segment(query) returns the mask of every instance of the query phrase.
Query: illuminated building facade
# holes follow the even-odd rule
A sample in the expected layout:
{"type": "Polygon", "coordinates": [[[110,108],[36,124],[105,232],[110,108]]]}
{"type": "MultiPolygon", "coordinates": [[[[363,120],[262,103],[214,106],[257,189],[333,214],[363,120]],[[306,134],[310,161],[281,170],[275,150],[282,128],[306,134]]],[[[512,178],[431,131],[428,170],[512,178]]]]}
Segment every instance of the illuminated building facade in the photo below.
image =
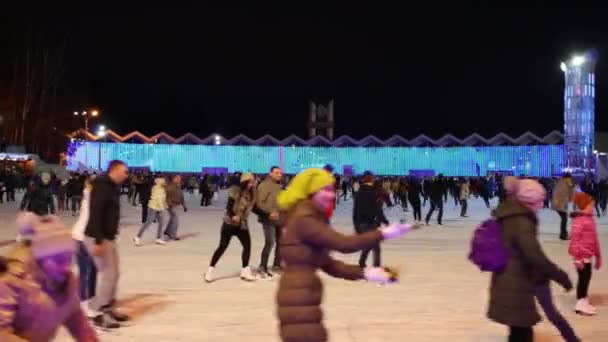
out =
{"type": "Polygon", "coordinates": [[[153,171],[167,172],[198,173],[204,168],[226,168],[229,172],[240,171],[250,171],[256,173],[267,173],[271,166],[281,166],[286,173],[294,174],[309,167],[319,167],[331,163],[339,174],[348,167],[358,174],[368,169],[378,175],[407,175],[416,171],[432,170],[435,174],[442,173],[447,176],[482,176],[494,172],[508,172],[515,175],[548,176],[560,172],[564,165],[563,135],[557,131],[542,138],[528,132],[514,139],[503,133],[488,139],[476,134],[461,140],[449,134],[437,140],[422,135],[410,140],[396,135],[384,141],[372,136],[357,140],[345,135],[332,141],[320,136],[305,140],[294,135],[282,140],[267,136],[254,140],[242,135],[227,139],[214,135],[202,140],[191,133],[175,139],[163,132],[149,138],[135,131],[123,137],[108,131],[103,142],[97,142],[97,137],[89,133],[84,142],[74,138],[68,149],[68,170],[104,168],[111,159],[123,159],[130,167],[146,167],[153,171]]]}

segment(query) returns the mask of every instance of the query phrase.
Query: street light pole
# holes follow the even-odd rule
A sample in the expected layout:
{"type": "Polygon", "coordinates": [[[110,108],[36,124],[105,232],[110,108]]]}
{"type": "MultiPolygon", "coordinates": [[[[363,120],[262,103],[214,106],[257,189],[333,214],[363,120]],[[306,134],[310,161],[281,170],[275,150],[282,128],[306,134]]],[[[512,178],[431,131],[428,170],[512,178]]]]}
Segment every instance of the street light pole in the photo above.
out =
{"type": "Polygon", "coordinates": [[[99,114],[100,113],[96,110],[94,110],[90,112],[84,111],[80,112],[76,111],[74,113],[75,116],[82,116],[84,120],[85,128],[84,126],[86,132],[88,132],[89,128],[88,123],[90,117],[97,117],[99,114]]]}

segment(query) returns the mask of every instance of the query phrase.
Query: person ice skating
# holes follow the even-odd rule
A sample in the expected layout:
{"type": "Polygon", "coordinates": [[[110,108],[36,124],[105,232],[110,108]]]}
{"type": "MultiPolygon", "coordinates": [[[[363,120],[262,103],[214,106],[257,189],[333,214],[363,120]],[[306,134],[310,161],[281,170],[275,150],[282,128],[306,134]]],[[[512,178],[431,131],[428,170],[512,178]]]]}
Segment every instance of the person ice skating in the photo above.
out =
{"type": "Polygon", "coordinates": [[[420,182],[416,178],[412,178],[407,193],[408,199],[412,207],[413,212],[414,220],[418,223],[422,222],[421,209],[421,201],[420,197],[422,191],[420,182]]]}
{"type": "Polygon", "coordinates": [[[429,195],[430,199],[430,208],[427,214],[425,221],[426,225],[428,225],[434,211],[438,208],[438,215],[437,217],[438,225],[442,225],[443,207],[444,202],[443,197],[445,190],[445,186],[444,181],[443,174],[439,174],[437,178],[430,183],[429,195]]]}
{"type": "Polygon", "coordinates": [[[558,328],[567,341],[579,341],[571,327],[554,306],[548,280],[555,281],[568,291],[572,289],[572,284],[567,274],[546,257],[537,238],[538,224],[537,211],[543,207],[545,192],[542,186],[534,180],[518,180],[513,177],[507,177],[504,182],[506,199],[495,209],[493,216],[500,221],[502,229],[502,240],[510,254],[506,267],[503,271],[492,273],[488,316],[491,320],[509,327],[509,342],[533,342],[533,327],[541,320],[535,302],[536,298],[550,321],[558,328]]]}
{"type": "MultiPolygon", "coordinates": [[[[374,184],[374,175],[370,172],[366,172],[363,178],[363,183],[359,190],[358,196],[355,198],[353,208],[353,222],[356,233],[361,234],[376,230],[383,224],[388,225],[388,221],[384,215],[382,209],[383,203],[383,199],[378,197],[374,184]]],[[[381,253],[380,244],[378,243],[370,248],[366,248],[362,250],[359,260],[359,265],[362,269],[366,269],[366,263],[369,252],[373,250],[373,263],[374,267],[381,267],[381,253]]]]}
{"type": "Polygon", "coordinates": [[[130,318],[114,308],[119,278],[119,255],[115,240],[118,234],[120,214],[120,185],[128,178],[128,170],[126,164],[118,159],[109,163],[107,175],[95,178],[92,185],[89,215],[89,219],[86,226],[84,242],[88,252],[92,256],[98,272],[98,285],[96,289],[95,297],[90,300],[90,309],[101,313],[94,318],[93,322],[98,326],[104,328],[114,327],[119,322],[125,321],[130,318]]]}
{"type": "Polygon", "coordinates": [[[156,220],[158,225],[156,240],[156,244],[163,245],[167,243],[162,236],[166,220],[167,222],[167,203],[166,180],[163,176],[159,176],[154,179],[155,184],[152,189],[150,199],[148,205],[148,216],[146,222],[141,227],[139,231],[135,237],[133,237],[133,241],[136,246],[141,246],[141,239],[144,233],[151,224],[156,220]]]}
{"type": "Polygon", "coordinates": [[[575,308],[575,312],[583,315],[595,315],[597,310],[589,303],[588,296],[588,290],[592,274],[592,262],[595,258],[595,267],[598,271],[602,264],[601,250],[597,234],[596,225],[593,217],[594,201],[592,197],[585,193],[577,193],[573,201],[579,211],[572,213],[572,226],[571,239],[569,249],[569,254],[573,257],[575,266],[578,273],[577,296],[577,302],[575,308]]]}
{"type": "Polygon", "coordinates": [[[459,196],[461,208],[461,212],[460,216],[463,217],[468,217],[467,214],[468,204],[468,200],[470,196],[470,189],[469,184],[467,180],[463,178],[463,179],[460,180],[459,191],[459,196]]]}
{"type": "Polygon", "coordinates": [[[80,209],[81,201],[82,203],[84,185],[85,177],[84,177],[77,174],[69,180],[66,189],[67,196],[70,198],[71,204],[72,216],[76,216],[80,209]]]}
{"type": "Polygon", "coordinates": [[[95,342],[99,340],[95,331],[79,304],[78,281],[71,271],[72,260],[76,249],[76,245],[68,229],[55,217],[41,217],[28,213],[18,218],[18,228],[25,239],[21,242],[0,261],[0,341],[13,342],[49,342],[54,340],[60,327],[64,326],[76,342],[95,342]]]}
{"type": "Polygon", "coordinates": [[[280,268],[280,252],[279,245],[280,237],[279,214],[279,208],[277,202],[277,196],[282,188],[281,184],[282,170],[274,165],[271,169],[269,174],[257,189],[258,193],[256,203],[257,208],[269,216],[259,216],[259,220],[262,225],[265,240],[261,255],[259,273],[262,278],[272,278],[273,274],[268,270],[268,261],[271,250],[276,244],[275,255],[273,266],[278,269],[280,268]]]}
{"type": "Polygon", "coordinates": [[[335,277],[351,280],[367,279],[374,282],[385,283],[390,281],[392,275],[383,268],[367,268],[363,270],[357,265],[348,265],[332,258],[328,253],[334,250],[346,253],[351,253],[374,246],[382,240],[395,238],[410,231],[411,225],[397,224],[386,228],[352,236],[345,236],[335,231],[328,223],[327,213],[334,208],[336,194],[334,177],[323,169],[308,169],[294,177],[287,189],[279,194],[278,199],[279,206],[286,211],[287,216],[281,240],[281,256],[284,267],[277,294],[278,316],[280,323],[280,336],[283,342],[322,342],[328,340],[328,334],[322,322],[323,314],[320,307],[323,295],[323,287],[317,272],[318,268],[335,277]]]}
{"type": "Polygon", "coordinates": [[[55,214],[55,209],[53,196],[50,185],[51,177],[49,173],[42,173],[40,177],[40,181],[35,183],[29,191],[23,197],[20,208],[23,210],[35,213],[37,215],[42,216],[50,214],[55,214]]]}
{"type": "Polygon", "coordinates": [[[581,184],[581,188],[582,192],[586,193],[592,197],[595,204],[595,208],[597,212],[597,217],[600,218],[601,216],[601,212],[599,202],[600,192],[599,188],[598,183],[595,182],[593,174],[589,174],[581,184]]]}
{"type": "Polygon", "coordinates": [[[177,234],[179,226],[179,213],[178,208],[182,207],[184,212],[188,212],[188,208],[186,207],[182,187],[182,179],[180,175],[173,175],[170,183],[166,188],[169,219],[165,232],[166,239],[175,241],[179,240],[178,234],[177,234]]]}
{"type": "Polygon", "coordinates": [[[567,226],[568,208],[571,198],[573,194],[574,184],[569,173],[567,173],[555,184],[552,204],[552,208],[557,212],[560,217],[560,240],[567,240],[568,238],[567,226]]]}
{"type": "Polygon", "coordinates": [[[154,185],[154,180],[152,175],[146,175],[142,176],[141,180],[141,184],[139,184],[139,190],[137,190],[139,194],[140,198],[142,212],[141,217],[141,223],[143,224],[147,221],[148,217],[148,211],[149,213],[148,206],[150,201],[152,189],[154,185]]]}
{"type": "Polygon", "coordinates": [[[251,240],[248,223],[248,218],[251,211],[256,211],[255,213],[259,215],[265,214],[256,210],[255,203],[254,176],[250,173],[241,175],[239,184],[231,187],[229,191],[229,195],[221,229],[220,242],[212,257],[209,267],[203,278],[208,282],[212,282],[214,279],[213,275],[215,267],[219,260],[226,250],[233,236],[236,236],[242,244],[243,249],[241,257],[242,265],[240,276],[244,281],[255,281],[256,279],[249,266],[249,262],[251,251],[251,240]]]}
{"type": "Polygon", "coordinates": [[[77,246],[76,258],[80,283],[79,291],[81,303],[84,312],[90,317],[94,317],[98,314],[89,309],[89,300],[95,296],[97,281],[97,270],[92,257],[87,250],[84,244],[84,233],[89,219],[90,201],[90,196],[92,185],[90,180],[86,180],[84,187],[80,214],[72,229],[72,237],[76,240],[77,246]]]}

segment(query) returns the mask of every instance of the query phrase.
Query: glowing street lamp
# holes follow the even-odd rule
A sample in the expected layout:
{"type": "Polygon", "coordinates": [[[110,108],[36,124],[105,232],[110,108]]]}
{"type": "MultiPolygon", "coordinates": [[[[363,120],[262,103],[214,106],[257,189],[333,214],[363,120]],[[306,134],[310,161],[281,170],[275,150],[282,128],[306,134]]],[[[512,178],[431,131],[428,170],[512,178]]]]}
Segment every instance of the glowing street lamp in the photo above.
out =
{"type": "Polygon", "coordinates": [[[97,136],[100,138],[101,138],[105,137],[107,133],[104,125],[100,125],[97,132],[97,136]]]}
{"type": "Polygon", "coordinates": [[[585,61],[586,60],[584,56],[574,56],[571,61],[572,65],[577,66],[581,66],[585,61]]]}
{"type": "Polygon", "coordinates": [[[85,129],[88,133],[88,121],[90,117],[96,117],[99,115],[99,111],[97,110],[93,110],[89,112],[85,111],[78,112],[80,111],[75,111],[74,114],[76,116],[82,116],[84,119],[85,125],[85,129]]]}
{"type": "Polygon", "coordinates": [[[561,62],[560,67],[563,72],[566,72],[567,70],[567,65],[563,62],[561,62]]]}

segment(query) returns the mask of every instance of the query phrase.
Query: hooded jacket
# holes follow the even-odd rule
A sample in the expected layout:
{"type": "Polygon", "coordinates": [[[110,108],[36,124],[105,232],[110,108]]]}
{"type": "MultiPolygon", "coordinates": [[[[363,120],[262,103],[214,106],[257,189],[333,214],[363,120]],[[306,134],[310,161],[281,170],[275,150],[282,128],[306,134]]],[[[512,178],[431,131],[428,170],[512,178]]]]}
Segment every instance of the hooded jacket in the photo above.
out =
{"type": "Polygon", "coordinates": [[[543,284],[552,279],[564,287],[572,288],[571,284],[567,274],[548,259],[544,253],[537,238],[537,229],[538,223],[536,215],[513,197],[510,196],[494,210],[494,216],[501,222],[503,243],[511,255],[504,271],[492,274],[490,289],[490,299],[488,316],[491,320],[509,326],[530,327],[540,322],[540,316],[537,310],[535,299],[535,286],[543,284]]]}
{"type": "Polygon", "coordinates": [[[79,286],[77,278],[71,273],[65,287],[61,290],[56,290],[49,285],[46,276],[38,266],[34,259],[30,248],[22,244],[9,253],[5,261],[7,268],[0,276],[0,341],[13,342],[49,342],[54,340],[60,326],[64,326],[77,342],[94,342],[99,341],[93,328],[81,308],[78,293],[79,286]]]}

